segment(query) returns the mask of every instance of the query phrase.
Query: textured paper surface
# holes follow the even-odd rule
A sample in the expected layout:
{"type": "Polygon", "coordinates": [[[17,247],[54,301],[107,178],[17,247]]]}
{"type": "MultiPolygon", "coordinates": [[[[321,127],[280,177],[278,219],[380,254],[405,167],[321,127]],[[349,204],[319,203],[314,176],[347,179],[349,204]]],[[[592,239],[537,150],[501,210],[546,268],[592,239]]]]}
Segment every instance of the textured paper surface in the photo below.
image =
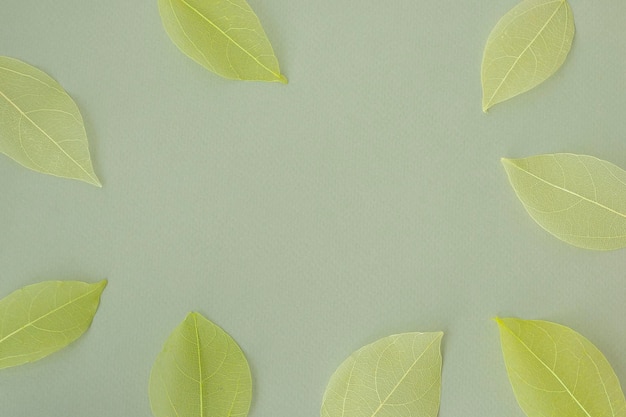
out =
{"type": "Polygon", "coordinates": [[[537,227],[514,196],[499,159],[558,152],[590,154],[626,168],[624,100],[624,56],[626,3],[578,2],[572,4],[578,31],[566,67],[546,83],[484,114],[481,109],[480,65],[484,43],[495,22],[515,5],[517,1],[364,2],[357,10],[351,2],[321,1],[251,0],[290,84],[239,83],[221,79],[180,54],[163,31],[156,2],[62,0],[54,3],[6,2],[0,15],[1,54],[36,63],[66,87],[83,111],[96,171],[106,186],[101,189],[30,172],[8,160],[0,162],[1,213],[0,264],[5,293],[43,277],[47,279],[108,278],[106,301],[97,313],[98,329],[48,360],[45,366],[7,369],[0,377],[1,414],[8,416],[151,416],[147,392],[148,374],[165,338],[188,311],[198,311],[228,331],[244,349],[256,381],[249,417],[317,416],[328,378],[349,352],[384,336],[411,331],[444,331],[441,416],[503,416],[518,412],[501,357],[498,331],[490,318],[514,316],[566,323],[599,345],[622,381],[626,380],[624,316],[624,252],[587,252],[559,241],[537,227]]]}

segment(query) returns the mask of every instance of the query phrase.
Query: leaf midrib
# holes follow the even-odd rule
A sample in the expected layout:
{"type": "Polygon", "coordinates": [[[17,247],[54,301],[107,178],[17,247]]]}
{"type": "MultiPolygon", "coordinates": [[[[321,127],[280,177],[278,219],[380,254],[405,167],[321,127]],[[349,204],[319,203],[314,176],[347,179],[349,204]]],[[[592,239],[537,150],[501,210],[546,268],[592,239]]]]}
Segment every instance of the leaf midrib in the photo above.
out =
{"type": "MultiPolygon", "coordinates": [[[[281,76],[270,69],[262,63],[254,56],[242,46],[237,42],[218,26],[205,16],[201,12],[195,8],[185,0],[178,0],[185,5],[190,9],[213,27],[233,44],[255,61],[258,65],[273,75],[278,79],[281,79],[281,76]]],[[[181,24],[181,29],[185,30],[183,29],[181,24]]]]}
{"type": "Polygon", "coordinates": [[[540,358],[523,342],[521,338],[510,329],[505,323],[500,320],[498,320],[502,327],[508,331],[533,357],[551,373],[553,377],[557,380],[583,412],[589,417],[591,417],[591,415],[578,400],[557,374],[540,358]]]}
{"type": "Polygon", "coordinates": [[[489,108],[495,97],[502,87],[507,79],[512,70],[516,67],[517,63],[526,52],[534,43],[537,39],[542,33],[546,27],[552,20],[556,14],[566,2],[566,0],[556,0],[561,3],[559,5],[545,23],[540,29],[534,37],[517,57],[507,72],[502,79],[490,98],[485,107],[485,109],[489,108]]]}
{"type": "Polygon", "coordinates": [[[17,329],[0,339],[0,344],[4,342],[14,335],[37,323],[39,321],[55,313],[76,302],[98,291],[99,287],[98,287],[76,298],[72,299],[65,303],[61,305],[56,307],[43,315],[31,321],[17,329]]]}
{"type": "Polygon", "coordinates": [[[27,120],[36,128],[60,150],[68,159],[82,170],[95,184],[99,184],[99,181],[95,178],[76,160],[71,156],[46,132],[36,123],[16,104],[0,90],[0,95],[19,112],[21,116],[27,120]]]}
{"type": "Polygon", "coordinates": [[[202,360],[201,356],[200,339],[197,320],[196,314],[193,316],[194,322],[194,328],[196,340],[196,344],[198,363],[198,370],[199,376],[198,380],[199,390],[199,399],[200,417],[204,417],[204,401],[203,378],[202,360]]]}
{"type": "Polygon", "coordinates": [[[617,215],[626,218],[626,214],[617,211],[596,201],[590,199],[577,193],[552,183],[520,167],[514,163],[510,160],[503,158],[507,163],[516,168],[520,171],[527,174],[544,183],[554,188],[579,198],[617,215]]]}
{"type": "Polygon", "coordinates": [[[372,414],[371,417],[375,417],[377,413],[381,410],[386,403],[400,385],[427,351],[429,351],[431,347],[439,338],[438,334],[425,348],[415,360],[394,386],[389,393],[372,414]]]}

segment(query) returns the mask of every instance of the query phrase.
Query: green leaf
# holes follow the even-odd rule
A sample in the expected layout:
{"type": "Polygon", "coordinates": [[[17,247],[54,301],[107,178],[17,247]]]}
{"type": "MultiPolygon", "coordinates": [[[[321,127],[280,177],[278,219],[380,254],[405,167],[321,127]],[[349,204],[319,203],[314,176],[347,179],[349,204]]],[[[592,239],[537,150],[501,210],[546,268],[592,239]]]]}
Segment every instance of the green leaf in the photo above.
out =
{"type": "Polygon", "coordinates": [[[176,46],[185,54],[209,70],[227,79],[288,82],[280,72],[279,65],[269,41],[256,15],[245,0],[159,0],[158,5],[163,24],[166,31],[176,46]]]}
{"type": "Polygon", "coordinates": [[[39,172],[56,176],[81,180],[97,186],[101,185],[93,170],[83,121],[78,108],[71,98],[56,81],[42,71],[16,59],[0,56],[0,151],[26,167],[39,172]]]}
{"type": "Polygon", "coordinates": [[[549,78],[563,63],[570,49],[575,30],[572,12],[567,0],[524,0],[512,9],[499,21],[490,34],[487,41],[482,62],[483,112],[492,106],[529,90],[549,78]]]}
{"type": "Polygon", "coordinates": [[[407,333],[385,337],[356,351],[344,361],[331,377],[324,396],[321,411],[321,417],[436,417],[439,408],[441,384],[441,361],[440,344],[443,332],[431,333],[407,333]]]}
{"type": "Polygon", "coordinates": [[[513,188],[529,214],[540,226],[558,238],[577,247],[598,250],[611,250],[626,247],[626,172],[611,163],[589,156],[569,154],[549,154],[520,159],[501,159],[513,188]]]}
{"type": "Polygon", "coordinates": [[[76,281],[47,281],[25,287],[0,300],[0,369],[35,361],[63,348],[81,336],[90,326],[99,304],[100,296],[108,281],[104,280],[98,283],[92,284],[76,281]]]}
{"type": "Polygon", "coordinates": [[[626,403],[617,376],[604,356],[591,342],[571,329],[561,325],[545,321],[525,320],[506,318],[496,320],[499,326],[506,369],[518,403],[528,417],[621,417],[626,416],[626,403]]]}
{"type": "Polygon", "coordinates": [[[152,369],[149,389],[152,412],[157,417],[217,417],[246,416],[250,407],[252,386],[250,370],[245,356],[235,341],[219,327],[197,313],[190,313],[186,318],[172,333],[167,340],[152,369]]]}

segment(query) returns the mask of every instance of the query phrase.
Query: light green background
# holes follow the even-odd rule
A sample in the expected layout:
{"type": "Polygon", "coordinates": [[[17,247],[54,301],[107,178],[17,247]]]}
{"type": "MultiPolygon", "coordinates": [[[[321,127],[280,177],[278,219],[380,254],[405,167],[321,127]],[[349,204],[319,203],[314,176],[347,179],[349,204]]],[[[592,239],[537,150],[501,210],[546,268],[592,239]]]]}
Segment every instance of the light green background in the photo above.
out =
{"type": "Polygon", "coordinates": [[[0,53],[34,64],[60,82],[78,103],[86,123],[95,169],[104,185],[102,189],[29,171],[5,157],[0,158],[1,215],[0,224],[1,297],[24,285],[50,279],[110,280],[92,327],[76,344],[40,362],[0,371],[0,415],[15,417],[121,416],[150,417],[147,389],[150,369],[167,336],[189,311],[197,310],[232,334],[246,353],[254,376],[254,395],[250,417],[317,416],[327,381],[339,364],[354,350],[381,337],[404,331],[445,331],[441,416],[521,416],[506,377],[494,315],[547,319],[565,324],[584,334],[606,354],[622,381],[626,381],[625,250],[603,253],[576,249],[551,237],[529,218],[510,187],[499,159],[555,152],[587,153],[626,168],[626,69],[625,2],[572,1],[577,30],[572,50],[562,69],[544,84],[483,114],[481,108],[480,66],[485,39],[499,18],[517,3],[513,0],[420,1],[250,0],[268,34],[289,85],[236,82],[214,76],[181,54],[163,31],[155,1],[4,0],[0,12],[0,53]]]}

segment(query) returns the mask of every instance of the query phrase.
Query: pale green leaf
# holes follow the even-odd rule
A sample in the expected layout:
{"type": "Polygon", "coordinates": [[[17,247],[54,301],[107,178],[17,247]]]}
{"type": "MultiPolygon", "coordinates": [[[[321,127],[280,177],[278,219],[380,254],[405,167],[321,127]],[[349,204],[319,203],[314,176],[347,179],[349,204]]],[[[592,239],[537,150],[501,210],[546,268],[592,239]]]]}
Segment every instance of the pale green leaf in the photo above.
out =
{"type": "Polygon", "coordinates": [[[235,341],[219,327],[197,313],[190,313],[182,323],[172,332],[154,363],[150,377],[149,392],[152,411],[156,417],[245,417],[248,413],[251,401],[252,384],[250,370],[245,356],[235,341]]]}
{"type": "Polygon", "coordinates": [[[288,82],[280,72],[279,65],[271,45],[256,15],[245,0],[158,0],[159,11],[166,31],[174,43],[181,51],[206,68],[227,79],[288,82]]]}
{"type": "Polygon", "coordinates": [[[496,319],[499,326],[503,353],[508,375],[516,397],[519,404],[528,417],[626,417],[626,402],[618,378],[605,357],[591,342],[571,329],[551,322],[508,318],[496,319]]]}
{"type": "Polygon", "coordinates": [[[611,163],[590,156],[570,154],[548,154],[519,159],[501,159],[515,192],[532,218],[543,228],[558,238],[575,246],[597,250],[610,250],[626,247],[626,172],[611,163]]]}
{"type": "Polygon", "coordinates": [[[497,24],[489,35],[484,52],[481,71],[483,91],[483,111],[498,103],[506,100],[531,89],[551,76],[563,63],[570,49],[575,30],[572,12],[567,0],[524,0],[506,14],[497,24]]]}
{"type": "Polygon", "coordinates": [[[56,176],[81,180],[97,186],[101,185],[93,170],[83,121],[78,108],[71,98],[56,81],[42,71],[16,59],[0,56],[0,151],[26,167],[39,172],[56,176]]]}
{"type": "Polygon", "coordinates": [[[35,361],[63,348],[81,336],[90,326],[99,304],[100,296],[108,281],[104,280],[94,284],[76,281],[49,281],[27,286],[12,293],[0,301],[0,369],[35,361]]]}
{"type": "Polygon", "coordinates": [[[431,333],[407,333],[385,337],[356,351],[342,363],[332,376],[324,394],[321,412],[321,417],[436,417],[439,408],[441,384],[441,362],[440,344],[443,332],[431,333]]]}

